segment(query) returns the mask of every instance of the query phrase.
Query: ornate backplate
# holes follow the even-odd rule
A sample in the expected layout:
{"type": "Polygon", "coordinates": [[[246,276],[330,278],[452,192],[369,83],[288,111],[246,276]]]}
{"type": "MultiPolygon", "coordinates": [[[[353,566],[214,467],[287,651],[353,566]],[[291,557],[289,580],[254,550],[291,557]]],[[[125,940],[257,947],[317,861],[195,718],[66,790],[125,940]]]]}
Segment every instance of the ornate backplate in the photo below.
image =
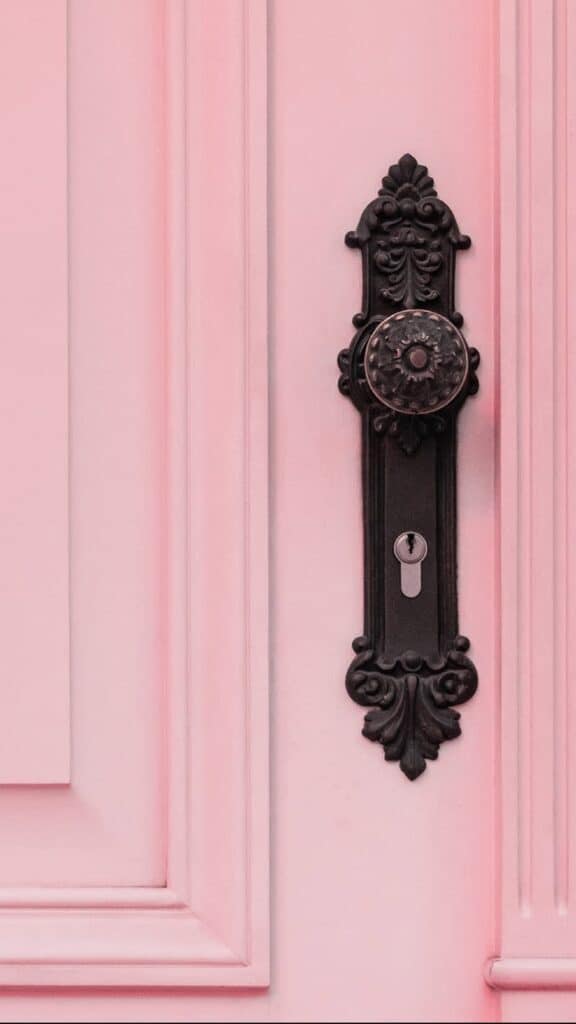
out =
{"type": "Polygon", "coordinates": [[[471,698],[477,687],[477,671],[468,655],[469,641],[459,634],[456,577],[456,493],[457,415],[467,396],[476,393],[479,356],[460,332],[464,320],[454,306],[455,251],[469,247],[470,239],[460,233],[451,209],[439,198],[426,168],[407,154],[389,169],[377,197],[363,210],[357,230],[346,235],[347,245],[361,250],[363,261],[363,310],[352,319],[357,331],[348,348],[339,354],[340,392],[350,397],[362,416],[364,540],[364,630],[353,644],[355,655],[347,672],[346,687],[354,701],[371,709],[366,716],[363,735],[382,744],[386,759],[397,761],[408,778],[416,779],[426,768],[426,759],[436,759],[440,744],[461,734],[457,706],[471,698]]]}

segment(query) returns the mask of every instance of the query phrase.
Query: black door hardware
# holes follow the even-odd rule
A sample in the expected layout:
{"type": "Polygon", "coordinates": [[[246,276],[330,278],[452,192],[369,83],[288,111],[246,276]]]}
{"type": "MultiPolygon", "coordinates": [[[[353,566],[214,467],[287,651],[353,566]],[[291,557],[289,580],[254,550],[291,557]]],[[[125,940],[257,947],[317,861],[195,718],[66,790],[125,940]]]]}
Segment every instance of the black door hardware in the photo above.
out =
{"type": "Polygon", "coordinates": [[[361,413],[364,546],[364,631],[353,643],[355,654],[346,676],[346,688],[354,701],[371,709],[365,717],[363,735],[382,744],[386,760],[399,761],[401,769],[412,781],[424,771],[427,759],[436,759],[440,743],[460,735],[459,714],[453,707],[470,699],[477,688],[477,672],[467,653],[470,641],[458,633],[456,542],[456,483],[457,415],[467,396],[477,393],[478,351],[469,347],[460,330],[464,318],[453,308],[456,250],[469,248],[470,238],[461,234],[451,210],[437,195],[427,169],[407,154],[391,167],[376,198],[363,210],[357,230],[346,234],[346,245],[361,249],[363,264],[363,310],[352,319],[357,331],[350,344],[337,358],[341,372],[339,387],[361,413]]]}

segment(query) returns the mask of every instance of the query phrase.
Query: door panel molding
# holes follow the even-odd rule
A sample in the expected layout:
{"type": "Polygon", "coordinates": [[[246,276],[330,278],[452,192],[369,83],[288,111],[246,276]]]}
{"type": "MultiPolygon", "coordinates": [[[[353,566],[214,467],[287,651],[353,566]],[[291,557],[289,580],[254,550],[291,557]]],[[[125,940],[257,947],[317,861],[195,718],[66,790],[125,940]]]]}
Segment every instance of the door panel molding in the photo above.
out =
{"type": "Polygon", "coordinates": [[[69,295],[67,172],[67,3],[63,0],[48,5],[12,4],[0,6],[0,57],[4,69],[0,108],[4,146],[0,168],[0,272],[2,281],[0,391],[0,478],[2,482],[0,533],[0,562],[3,582],[0,594],[1,645],[0,650],[0,785],[66,786],[70,780],[70,675],[69,366],[69,295]]]}
{"type": "MultiPolygon", "coordinates": [[[[568,800],[576,783],[576,763],[570,751],[570,737],[574,735],[575,709],[571,694],[570,637],[574,632],[576,556],[569,541],[575,525],[574,413],[568,400],[576,380],[576,359],[571,349],[575,310],[571,287],[575,260],[576,192],[573,183],[576,164],[576,78],[567,59],[576,42],[576,7],[571,0],[500,0],[500,404],[501,712],[501,771],[502,817],[500,956],[488,966],[487,979],[492,986],[505,989],[572,988],[576,963],[569,955],[576,947],[576,895],[573,882],[576,865],[576,829],[568,800]]],[[[504,998],[504,1019],[517,1020],[513,994],[504,998]]]]}
{"type": "Polygon", "coordinates": [[[547,957],[541,956],[532,958],[509,957],[495,958],[488,963],[486,974],[486,979],[490,987],[504,991],[556,990],[556,991],[576,989],[576,957],[547,957]]]}
{"type": "Polygon", "coordinates": [[[158,828],[165,837],[166,885],[159,887],[1,889],[0,984],[24,986],[263,986],[268,979],[267,569],[266,100],[266,0],[165,0],[165,225],[165,421],[159,441],[166,453],[168,482],[165,506],[166,558],[161,596],[163,632],[160,642],[164,688],[161,711],[165,729],[165,807],[158,828]],[[226,302],[217,286],[226,281],[226,302]]]}

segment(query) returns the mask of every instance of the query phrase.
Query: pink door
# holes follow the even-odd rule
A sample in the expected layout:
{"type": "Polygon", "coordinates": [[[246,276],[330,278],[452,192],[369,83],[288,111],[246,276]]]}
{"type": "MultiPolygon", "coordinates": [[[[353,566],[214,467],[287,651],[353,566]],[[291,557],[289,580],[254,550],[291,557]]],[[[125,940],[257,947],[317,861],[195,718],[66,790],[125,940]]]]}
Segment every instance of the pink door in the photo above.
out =
{"type": "MultiPolygon", "coordinates": [[[[576,627],[574,444],[576,212],[576,0],[35,0],[0,0],[0,1016],[14,1021],[576,1021],[576,705],[569,641],[576,627]],[[344,690],[352,638],[362,632],[364,585],[360,417],[337,391],[336,354],[349,346],[362,297],[362,261],[343,242],[391,166],[409,151],[427,168],[473,246],[458,254],[455,302],[464,315],[463,344],[480,349],[479,393],[458,412],[458,614],[479,677],[478,691],[462,709],[462,735],[439,746],[429,725],[425,771],[399,771],[397,752],[361,736],[362,714],[344,690]]],[[[439,265],[415,253],[422,295],[406,289],[389,302],[427,307],[439,265]]],[[[396,242],[378,257],[387,288],[398,288],[406,249],[396,242]]],[[[374,521],[400,516],[405,498],[392,488],[374,521]]],[[[446,525],[441,513],[427,555],[430,560],[446,525]]]]}

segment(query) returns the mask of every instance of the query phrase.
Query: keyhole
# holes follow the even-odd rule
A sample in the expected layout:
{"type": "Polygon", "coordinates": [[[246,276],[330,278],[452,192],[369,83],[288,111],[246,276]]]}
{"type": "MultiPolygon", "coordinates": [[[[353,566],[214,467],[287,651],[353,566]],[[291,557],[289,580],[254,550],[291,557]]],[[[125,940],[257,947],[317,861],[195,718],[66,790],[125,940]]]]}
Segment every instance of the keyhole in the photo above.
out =
{"type": "Polygon", "coordinates": [[[394,553],[400,564],[400,590],[405,597],[412,598],[416,597],[420,594],[422,585],[422,577],[421,564],[426,557],[428,549],[427,542],[421,534],[414,531],[406,531],[397,537],[394,543],[394,553]]]}

